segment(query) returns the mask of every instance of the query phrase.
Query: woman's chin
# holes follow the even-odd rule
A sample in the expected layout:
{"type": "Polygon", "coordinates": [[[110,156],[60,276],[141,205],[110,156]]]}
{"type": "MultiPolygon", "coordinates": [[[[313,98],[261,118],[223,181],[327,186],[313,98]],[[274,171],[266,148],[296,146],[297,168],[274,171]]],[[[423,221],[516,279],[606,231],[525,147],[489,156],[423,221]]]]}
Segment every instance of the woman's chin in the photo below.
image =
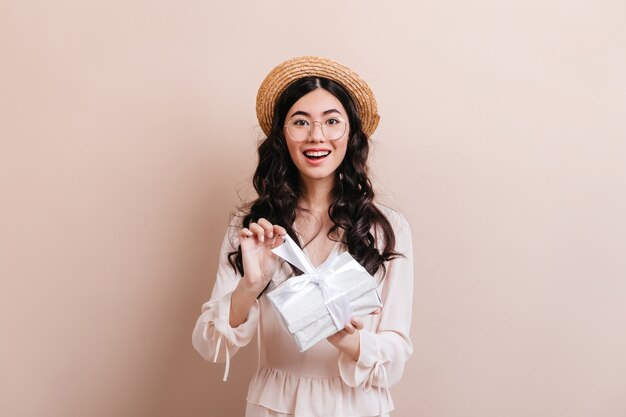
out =
{"type": "Polygon", "coordinates": [[[303,180],[308,181],[313,181],[317,182],[322,181],[326,181],[334,179],[334,171],[326,170],[300,170],[300,176],[303,180]]]}

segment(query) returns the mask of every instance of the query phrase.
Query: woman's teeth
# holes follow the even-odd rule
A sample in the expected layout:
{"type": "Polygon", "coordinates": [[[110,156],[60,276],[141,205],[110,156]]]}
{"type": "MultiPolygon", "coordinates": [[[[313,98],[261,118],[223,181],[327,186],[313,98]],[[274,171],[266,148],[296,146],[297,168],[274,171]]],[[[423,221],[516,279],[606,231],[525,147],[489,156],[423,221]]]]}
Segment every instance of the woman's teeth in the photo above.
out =
{"type": "Polygon", "coordinates": [[[309,152],[305,152],[304,154],[307,158],[316,159],[317,159],[328,156],[330,153],[330,151],[311,151],[309,152]]]}

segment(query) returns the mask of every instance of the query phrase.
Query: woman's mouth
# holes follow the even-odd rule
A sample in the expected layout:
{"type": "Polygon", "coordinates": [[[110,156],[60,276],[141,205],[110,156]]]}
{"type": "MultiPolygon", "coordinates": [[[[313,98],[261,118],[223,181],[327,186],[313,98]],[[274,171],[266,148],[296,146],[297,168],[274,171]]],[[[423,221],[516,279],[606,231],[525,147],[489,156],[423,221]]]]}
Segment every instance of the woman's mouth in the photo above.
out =
{"type": "Polygon", "coordinates": [[[328,156],[328,155],[332,152],[328,150],[324,150],[322,151],[306,151],[303,153],[306,158],[312,161],[316,161],[321,160],[328,156]]]}

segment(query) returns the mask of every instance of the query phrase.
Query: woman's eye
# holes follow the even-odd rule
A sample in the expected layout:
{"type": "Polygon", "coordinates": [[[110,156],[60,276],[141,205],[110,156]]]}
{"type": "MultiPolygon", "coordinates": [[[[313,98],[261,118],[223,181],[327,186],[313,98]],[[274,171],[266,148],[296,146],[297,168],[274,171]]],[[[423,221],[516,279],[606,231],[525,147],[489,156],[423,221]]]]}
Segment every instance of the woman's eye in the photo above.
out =
{"type": "Polygon", "coordinates": [[[309,122],[303,119],[298,119],[293,121],[292,120],[291,124],[297,127],[299,127],[308,126],[309,122]]]}
{"type": "Polygon", "coordinates": [[[331,125],[335,125],[341,123],[340,119],[332,118],[326,121],[326,124],[331,125]]]}

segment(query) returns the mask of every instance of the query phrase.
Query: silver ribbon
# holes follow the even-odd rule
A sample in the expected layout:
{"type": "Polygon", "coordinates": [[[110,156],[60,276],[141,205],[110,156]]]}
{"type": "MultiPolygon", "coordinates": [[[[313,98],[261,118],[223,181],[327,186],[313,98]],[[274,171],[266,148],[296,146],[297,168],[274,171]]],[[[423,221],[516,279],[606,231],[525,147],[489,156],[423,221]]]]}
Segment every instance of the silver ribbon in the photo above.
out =
{"type": "Polygon", "coordinates": [[[348,299],[342,292],[333,286],[332,279],[335,271],[318,271],[311,263],[308,258],[299,246],[286,234],[284,243],[276,248],[272,249],[273,253],[287,261],[301,270],[303,275],[290,278],[281,284],[282,290],[280,295],[275,294],[275,302],[286,307],[296,302],[309,291],[311,286],[318,287],[321,291],[325,306],[337,330],[343,329],[345,325],[352,317],[353,313],[352,308],[348,299]]]}

